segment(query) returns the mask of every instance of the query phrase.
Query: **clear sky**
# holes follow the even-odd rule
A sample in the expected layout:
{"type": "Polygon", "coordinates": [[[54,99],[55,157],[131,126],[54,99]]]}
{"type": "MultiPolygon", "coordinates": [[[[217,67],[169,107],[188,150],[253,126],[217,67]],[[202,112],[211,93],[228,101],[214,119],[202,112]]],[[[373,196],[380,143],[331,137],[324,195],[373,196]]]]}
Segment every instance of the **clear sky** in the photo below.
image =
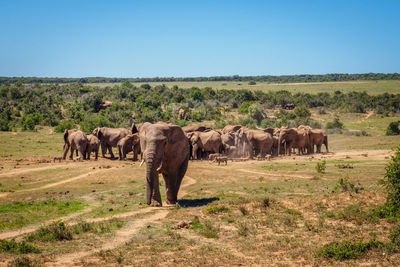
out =
{"type": "Polygon", "coordinates": [[[89,76],[122,77],[172,77],[231,75],[267,75],[381,72],[385,73],[400,72],[400,1],[378,0],[317,1],[283,0],[266,1],[184,0],[143,1],[39,0],[1,0],[0,5],[0,76],[84,77],[89,76]]]}

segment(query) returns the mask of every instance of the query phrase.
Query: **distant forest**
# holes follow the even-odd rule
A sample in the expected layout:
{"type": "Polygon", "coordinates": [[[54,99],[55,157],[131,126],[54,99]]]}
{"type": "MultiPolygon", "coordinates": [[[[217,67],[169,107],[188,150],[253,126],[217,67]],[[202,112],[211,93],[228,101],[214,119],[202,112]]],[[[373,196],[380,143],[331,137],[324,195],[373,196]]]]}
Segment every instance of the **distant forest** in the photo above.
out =
{"type": "Polygon", "coordinates": [[[216,81],[233,81],[252,82],[284,83],[305,82],[323,82],[344,81],[367,80],[400,80],[400,73],[391,73],[387,74],[381,73],[366,73],[364,74],[330,74],[314,75],[310,74],[298,75],[291,75],[273,76],[269,75],[255,76],[238,76],[240,75],[226,76],[198,77],[165,77],[143,78],[118,78],[96,77],[71,78],[43,77],[0,77],[0,84],[10,83],[12,84],[18,81],[26,84],[39,83],[71,83],[75,82],[84,83],[118,83],[128,81],[128,82],[137,83],[144,82],[142,83],[153,82],[193,82],[216,81]]]}

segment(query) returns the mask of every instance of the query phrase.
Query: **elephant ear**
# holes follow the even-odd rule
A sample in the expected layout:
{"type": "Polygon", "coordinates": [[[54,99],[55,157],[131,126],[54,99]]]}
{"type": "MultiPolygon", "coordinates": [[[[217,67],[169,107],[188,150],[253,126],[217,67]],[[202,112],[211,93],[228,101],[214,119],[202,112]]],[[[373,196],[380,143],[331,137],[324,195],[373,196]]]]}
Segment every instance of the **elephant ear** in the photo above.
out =
{"type": "Polygon", "coordinates": [[[98,128],[97,134],[99,139],[101,139],[103,135],[102,131],[103,129],[102,128],[98,128]]]}
{"type": "Polygon", "coordinates": [[[131,142],[135,145],[139,143],[140,141],[139,135],[140,134],[136,133],[134,134],[133,135],[133,142],[131,142]]]}
{"type": "Polygon", "coordinates": [[[170,144],[174,144],[186,138],[185,134],[184,134],[182,129],[181,128],[181,127],[174,125],[170,126],[169,125],[170,129],[167,137],[169,145],[170,144]]]}
{"type": "Polygon", "coordinates": [[[138,132],[138,130],[135,123],[133,121],[131,128],[131,134],[139,133],[138,132]]]}

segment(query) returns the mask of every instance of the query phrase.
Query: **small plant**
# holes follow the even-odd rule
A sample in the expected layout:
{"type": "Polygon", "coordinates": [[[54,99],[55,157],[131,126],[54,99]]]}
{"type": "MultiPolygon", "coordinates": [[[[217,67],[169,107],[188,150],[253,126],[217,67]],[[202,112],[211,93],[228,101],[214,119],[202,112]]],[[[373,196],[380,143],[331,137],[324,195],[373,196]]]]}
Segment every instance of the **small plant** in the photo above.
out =
{"type": "Polygon", "coordinates": [[[192,220],[192,224],[191,229],[192,229],[198,232],[202,235],[208,238],[218,238],[219,227],[216,227],[212,225],[211,221],[205,221],[204,224],[200,222],[199,218],[197,216],[192,220]]]}
{"type": "Polygon", "coordinates": [[[372,240],[368,242],[355,242],[346,240],[342,242],[332,242],[324,246],[318,251],[317,256],[327,258],[331,258],[342,261],[352,259],[358,259],[362,257],[370,250],[374,248],[377,248],[383,245],[382,243],[378,241],[372,240]]]}
{"type": "Polygon", "coordinates": [[[42,227],[38,230],[28,235],[26,238],[29,241],[37,240],[46,241],[53,241],[72,240],[72,233],[71,229],[67,227],[63,221],[57,221],[48,226],[42,227]]]}
{"type": "Polygon", "coordinates": [[[246,207],[242,206],[240,207],[239,208],[239,209],[243,216],[249,215],[248,214],[248,209],[247,211],[246,207]]]}
{"type": "Polygon", "coordinates": [[[334,116],[334,120],[330,122],[327,123],[326,126],[327,129],[343,129],[344,127],[343,123],[341,122],[338,114],[335,114],[334,116]]]}
{"type": "Polygon", "coordinates": [[[0,252],[5,252],[18,254],[35,253],[39,253],[40,249],[36,247],[25,242],[26,241],[17,242],[14,240],[9,240],[11,241],[5,240],[0,240],[0,252]]]}
{"type": "Polygon", "coordinates": [[[223,206],[210,206],[206,208],[206,212],[210,214],[214,214],[223,212],[227,212],[229,209],[226,207],[222,205],[223,206]]]}
{"type": "Polygon", "coordinates": [[[238,234],[241,236],[247,236],[249,232],[249,229],[246,223],[240,223],[238,229],[238,234]]]}
{"type": "Polygon", "coordinates": [[[318,173],[325,173],[326,167],[326,161],[324,160],[320,162],[316,162],[318,163],[316,164],[315,169],[316,169],[318,173]]]}
{"type": "Polygon", "coordinates": [[[344,177],[346,178],[340,178],[336,184],[332,191],[335,192],[340,192],[338,191],[347,192],[351,192],[360,193],[358,192],[364,189],[364,188],[360,186],[360,184],[359,183],[357,187],[355,184],[350,181],[348,176],[344,177]]]}
{"type": "Polygon", "coordinates": [[[10,267],[34,267],[41,266],[41,265],[38,261],[34,260],[33,260],[29,257],[25,256],[21,256],[16,258],[7,265],[10,267]]]}

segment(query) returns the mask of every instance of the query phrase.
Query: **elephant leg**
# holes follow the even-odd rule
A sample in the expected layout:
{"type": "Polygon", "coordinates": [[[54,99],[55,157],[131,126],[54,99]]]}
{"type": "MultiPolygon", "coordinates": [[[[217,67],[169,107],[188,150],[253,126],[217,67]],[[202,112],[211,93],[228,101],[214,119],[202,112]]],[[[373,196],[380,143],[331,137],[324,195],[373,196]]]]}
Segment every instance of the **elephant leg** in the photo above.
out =
{"type": "Polygon", "coordinates": [[[136,145],[135,144],[133,151],[134,149],[133,153],[134,151],[133,155],[134,153],[133,157],[133,161],[137,161],[138,157],[138,150],[136,145]]]}
{"type": "Polygon", "coordinates": [[[73,157],[74,149],[71,145],[71,152],[70,150],[71,154],[70,152],[70,157],[69,157],[72,161],[73,157]]]}
{"type": "Polygon", "coordinates": [[[109,154],[111,155],[111,158],[115,158],[115,157],[112,151],[112,146],[110,145],[108,145],[109,154]]]}
{"type": "Polygon", "coordinates": [[[179,189],[180,189],[181,183],[186,172],[188,167],[188,160],[185,160],[181,165],[178,170],[176,178],[176,180],[174,200],[177,201],[177,197],[179,189]]]}
{"type": "Polygon", "coordinates": [[[102,157],[104,158],[107,156],[105,156],[107,148],[105,144],[103,143],[101,143],[101,145],[102,157]]]}
{"type": "Polygon", "coordinates": [[[122,152],[121,146],[118,146],[119,158],[119,160],[122,160],[122,155],[123,157],[122,152]]]}
{"type": "Polygon", "coordinates": [[[99,159],[98,158],[98,149],[99,151],[98,147],[96,150],[95,148],[95,160],[99,159]]]}
{"type": "Polygon", "coordinates": [[[64,146],[63,158],[62,156],[63,160],[67,159],[66,158],[67,154],[70,147],[70,145],[66,143],[64,146]]]}
{"type": "Polygon", "coordinates": [[[86,157],[89,161],[90,159],[91,149],[89,149],[91,148],[87,149],[86,155],[88,155],[86,157]]]}
{"type": "Polygon", "coordinates": [[[164,182],[165,182],[166,194],[166,203],[172,205],[176,203],[176,193],[175,195],[176,187],[176,174],[163,174],[164,182]]]}
{"type": "Polygon", "coordinates": [[[82,160],[86,159],[85,154],[84,148],[81,146],[78,147],[79,151],[80,159],[82,160]]]}
{"type": "Polygon", "coordinates": [[[321,153],[321,144],[318,144],[317,147],[317,153],[321,153]]]}
{"type": "Polygon", "coordinates": [[[160,192],[159,187],[159,176],[160,175],[156,174],[153,181],[147,181],[147,194],[148,204],[152,206],[161,206],[162,204],[160,192]]]}

